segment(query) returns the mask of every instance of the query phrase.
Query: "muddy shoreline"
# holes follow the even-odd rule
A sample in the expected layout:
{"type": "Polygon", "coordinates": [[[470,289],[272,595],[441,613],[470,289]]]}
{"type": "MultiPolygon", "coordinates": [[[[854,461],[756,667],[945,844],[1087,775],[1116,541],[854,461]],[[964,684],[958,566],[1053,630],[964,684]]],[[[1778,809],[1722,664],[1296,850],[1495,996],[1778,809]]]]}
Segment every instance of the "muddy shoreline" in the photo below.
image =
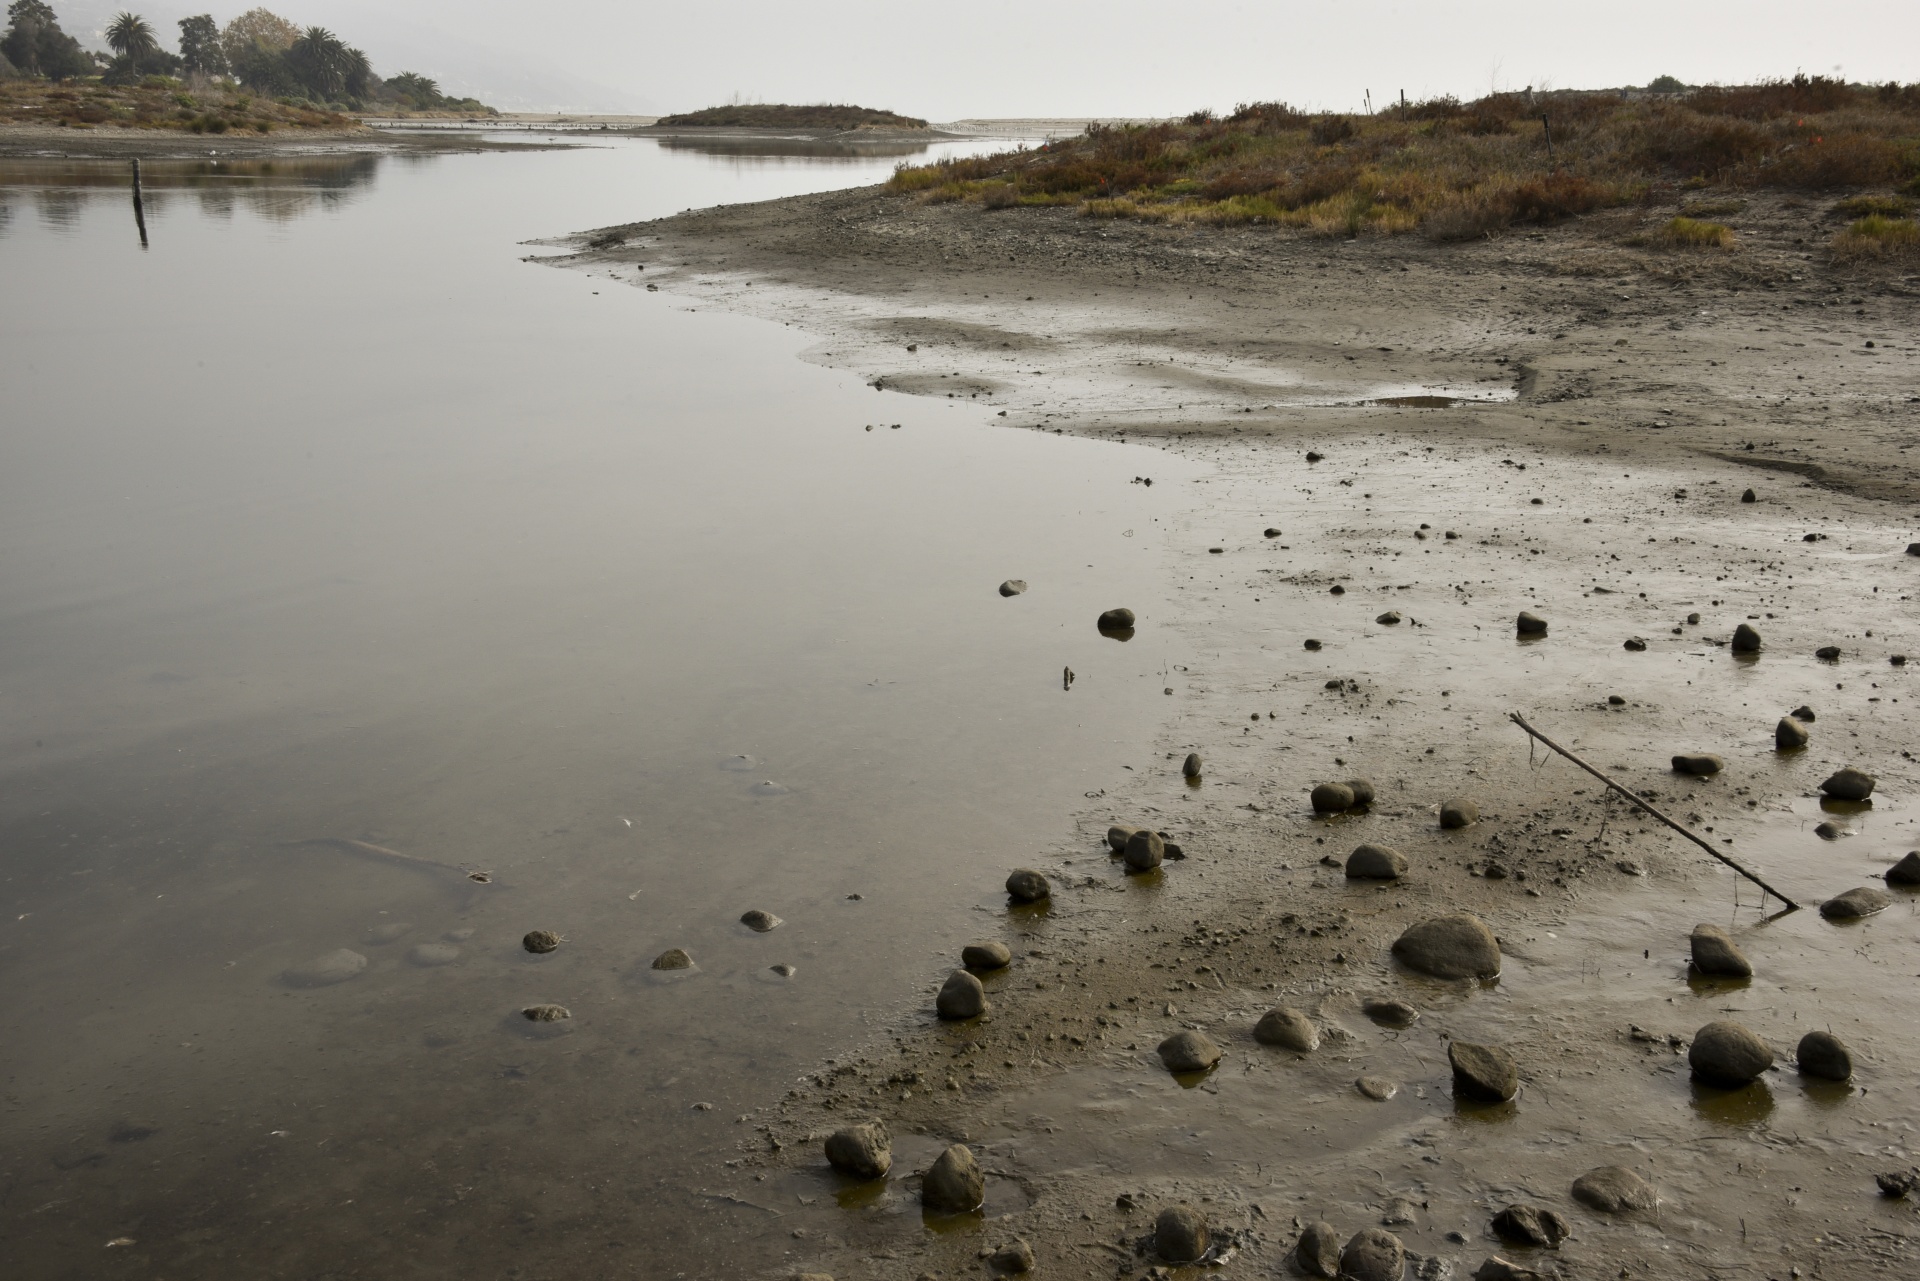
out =
{"type": "Polygon", "coordinates": [[[1914,278],[1826,260],[1824,208],[1765,198],[1748,203],[1736,254],[1674,255],[1631,246],[1655,208],[1465,247],[1405,240],[1313,241],[1262,231],[1180,231],[1032,210],[927,207],[867,189],[708,211],[601,232],[568,266],[785,321],[821,337],[808,358],[861,371],[877,389],[972,401],[1017,427],[1145,441],[1212,466],[1206,497],[1165,538],[1184,577],[1138,626],[1174,629],[1197,657],[1166,680],[1166,723],[1062,839],[1005,856],[1051,878],[1051,900],[1021,907],[985,883],[970,910],[1015,962],[984,977],[991,1012],[958,1025],[933,1018],[933,993],[958,958],[926,966],[924,1014],[828,1061],[781,1099],[737,1119],[739,1155],[685,1204],[731,1246],[702,1275],[964,1276],[1018,1236],[1050,1275],[1138,1276],[1159,1265],[1138,1243],[1163,1205],[1189,1201],[1240,1241],[1235,1271],[1274,1275],[1306,1222],[1398,1233],[1419,1277],[1466,1276],[1496,1253],[1551,1275],[1897,1277],[1920,1255],[1912,1208],[1876,1195],[1874,1170],[1909,1166],[1915,1106],[1912,901],[1848,929],[1768,903],[1726,869],[1530,744],[1504,714],[1527,718],[1810,904],[1873,879],[1914,843],[1906,654],[1920,648],[1916,594],[1914,278]],[[1464,910],[1488,922],[1506,954],[1499,982],[1440,982],[1407,971],[1389,945],[1416,921],[1464,910]],[[1684,1047],[1713,1019],[1739,1019],[1776,1048],[1776,1068],[1744,1091],[1690,1084],[1684,1047]],[[972,1144],[990,1177],[983,1213],[922,1218],[916,1176],[951,1142],[972,1144]],[[1446,1062],[1453,1038],[1508,1047],[1525,1084],[1510,1104],[1455,1103],[1446,1062]],[[869,1118],[891,1128],[896,1162],[887,1181],[857,1185],[827,1170],[820,1141],[837,1126],[869,1118]],[[1659,1190],[1657,1212],[1611,1218],[1569,1199],[1571,1181],[1602,1164],[1634,1168],[1659,1190]],[[1699,921],[1725,925],[1756,960],[1752,982],[1707,981],[1687,971],[1687,932],[1699,921]],[[1849,1039],[1859,1066],[1852,1086],[1814,1087],[1794,1073],[1790,1047],[1815,1026],[1849,1039]],[[1514,1201],[1556,1209],[1575,1225],[1557,1251],[1505,1246],[1488,1223],[1514,1201]],[[1188,857],[1133,877],[1106,850],[1110,822],[1163,827],[1188,857]],[[1227,1053],[1207,1077],[1173,1081],[1153,1050],[1180,1028],[1205,1030],[1227,1053]],[[1310,1055],[1256,1044],[1251,1025],[1278,1004],[1305,1010],[1323,1039],[1310,1055]],[[1314,816],[1309,788],[1355,775],[1373,779],[1379,798],[1363,813],[1314,816]],[[1341,864],[1360,842],[1397,847],[1413,865],[1398,882],[1349,881],[1341,864]],[[1816,784],[1845,764],[1879,777],[1873,808],[1823,807],[1816,784]],[[1776,752],[1774,722],[1800,703],[1818,708],[1810,747],[1776,752]],[[1424,1016],[1405,1030],[1375,1024],[1362,999],[1410,1001],[1424,1016]],[[1727,758],[1717,778],[1676,776],[1668,758],[1692,750],[1727,758]],[[1479,803],[1479,824],[1443,832],[1436,809],[1456,795],[1479,803]],[[1750,619],[1767,640],[1757,659],[1729,652],[1733,627],[1750,619]],[[1546,638],[1514,635],[1521,608],[1549,619],[1546,638]],[[1396,1083],[1385,1103],[1354,1090],[1361,1074],[1396,1083]],[[1197,785],[1180,776],[1188,751],[1206,761],[1197,785]]]}
{"type": "Polygon", "coordinates": [[[575,145],[544,140],[519,142],[452,130],[407,132],[364,127],[334,130],[285,130],[265,135],[232,131],[216,134],[174,130],[122,129],[77,129],[30,125],[0,125],[0,158],[204,159],[210,154],[241,158],[265,158],[365,152],[408,154],[485,151],[575,145]]]}

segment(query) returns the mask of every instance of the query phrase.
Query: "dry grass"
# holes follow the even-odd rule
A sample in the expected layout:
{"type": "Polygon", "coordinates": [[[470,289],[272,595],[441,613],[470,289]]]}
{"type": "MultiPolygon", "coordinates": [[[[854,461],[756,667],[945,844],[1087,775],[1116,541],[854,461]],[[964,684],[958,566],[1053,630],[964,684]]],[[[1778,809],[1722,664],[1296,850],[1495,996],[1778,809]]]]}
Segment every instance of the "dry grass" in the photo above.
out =
{"type": "Polygon", "coordinates": [[[48,125],[76,129],[140,128],[219,134],[230,131],[264,133],[280,129],[354,129],[359,122],[340,114],[253,95],[239,89],[215,88],[193,93],[179,80],[154,75],[138,85],[109,87],[94,81],[0,80],[0,123],[48,125]]]}
{"type": "Polygon", "coordinates": [[[1150,126],[1092,126],[1085,135],[1036,148],[897,170],[889,189],[930,201],[967,201],[1001,207],[1042,203],[1080,205],[1088,216],[1199,224],[1267,224],[1330,237],[1422,232],[1438,241],[1478,238],[1517,224],[1543,224],[1690,188],[1689,219],[1737,211],[1742,189],[1821,191],[1920,180],[1920,86],[1865,89],[1813,77],[1772,84],[1702,90],[1678,99],[1624,99],[1614,93],[1500,94],[1467,105],[1445,98],[1369,116],[1307,115],[1275,102],[1241,107],[1223,120],[1206,113],[1150,126]],[[1552,122],[1553,154],[1548,156],[1542,115],[1552,122]]]}
{"type": "Polygon", "coordinates": [[[1920,256],[1920,224],[1909,218],[1891,217],[1875,213],[1856,220],[1837,237],[1834,246],[1836,257],[1848,259],[1920,256]]]}
{"type": "Polygon", "coordinates": [[[1681,216],[1670,220],[1660,228],[1655,237],[1657,243],[1673,248],[1692,249],[1725,249],[1733,247],[1735,237],[1731,228],[1723,224],[1681,216]]]}

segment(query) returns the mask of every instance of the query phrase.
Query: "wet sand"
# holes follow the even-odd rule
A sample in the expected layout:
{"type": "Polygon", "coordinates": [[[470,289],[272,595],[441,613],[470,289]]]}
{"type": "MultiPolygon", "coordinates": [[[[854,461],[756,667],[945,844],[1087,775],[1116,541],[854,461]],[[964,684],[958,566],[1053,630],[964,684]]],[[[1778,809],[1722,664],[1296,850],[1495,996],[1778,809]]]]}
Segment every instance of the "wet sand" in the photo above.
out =
{"type": "Polygon", "coordinates": [[[1916,629],[1915,281],[1895,270],[1830,263],[1826,204],[1757,197],[1735,218],[1741,249],[1709,256],[1634,249],[1635,231],[1674,212],[1657,207],[1467,246],[1302,240],[1268,230],[1190,231],[1087,220],[1058,211],[923,207],[867,189],[708,211],[627,227],[572,266],[788,322],[821,336],[809,359],[862,371],[878,389],[972,401],[1015,427],[1146,441],[1206,466],[1204,499],[1141,531],[1175,551],[1170,610],[1143,609],[1136,636],[1171,628],[1203,658],[1165,674],[1165,723],[1079,814],[1004,857],[1052,879],[1048,904],[1011,907],[996,881],[951,909],[1014,951],[1012,967],[984,977],[992,1010],[977,1022],[938,1023],[932,995],[959,957],[933,954],[900,985],[922,1005],[736,1121],[737,1155],[680,1197],[725,1257],[687,1275],[971,1276],[990,1249],[1024,1237],[1049,1275],[1138,1275],[1156,1263],[1138,1244],[1162,1206],[1186,1200],[1239,1236],[1241,1274],[1280,1269],[1305,1222],[1397,1232],[1421,1277],[1468,1276],[1490,1255],[1576,1276],[1906,1277],[1917,1256],[1913,1205],[1879,1196],[1873,1174],[1915,1164],[1914,901],[1853,925],[1823,921],[1814,904],[1877,878],[1916,841],[1909,674],[1916,629]],[[1460,910],[1487,921],[1505,953],[1499,980],[1442,982],[1408,972],[1388,948],[1414,922],[1460,910]],[[1807,905],[1793,914],[1515,729],[1515,711],[1807,905]],[[1692,1084],[1685,1052],[1698,1027],[1738,1019],[1775,1047],[1775,1069],[1741,1091],[1692,1084]],[[982,1214],[923,1218],[916,1177],[949,1142],[973,1144],[990,1176],[982,1214]],[[1451,1038],[1510,1048],[1524,1084],[1508,1105],[1456,1103],[1446,1057],[1451,1038]],[[889,1179],[861,1186],[830,1173],[820,1143],[836,1126],[872,1117],[896,1136],[889,1179]],[[1658,1211],[1614,1219],[1570,1199],[1573,1179],[1603,1164],[1634,1168],[1658,1188],[1658,1211]],[[1757,967],[1750,982],[1690,976],[1687,934],[1700,921],[1727,927],[1757,967]],[[1488,1223],[1513,1201],[1556,1209],[1574,1228],[1557,1252],[1502,1246],[1488,1223]],[[1111,822],[1162,827],[1188,857],[1131,877],[1105,847],[1111,822]],[[1814,1082],[1794,1070],[1792,1046],[1814,1028],[1846,1039],[1857,1062],[1851,1085],[1814,1082]],[[1170,1078],[1154,1047],[1181,1027],[1206,1030],[1226,1057],[1201,1079],[1170,1078]],[[1307,1011],[1323,1043],[1303,1056],[1254,1043],[1251,1024],[1276,1004],[1307,1011]],[[1357,776],[1379,790],[1368,812],[1316,818],[1306,800],[1313,784],[1357,776]],[[1398,882],[1349,882],[1339,865],[1362,841],[1399,848],[1412,867],[1398,882]],[[1823,803],[1817,784],[1846,764],[1878,776],[1870,807],[1823,803]],[[1410,1001],[1424,1016],[1408,1029],[1379,1027],[1359,1009],[1373,995],[1410,1001]],[[1774,724],[1802,703],[1818,712],[1805,750],[1775,751],[1774,724]],[[1478,801],[1482,822],[1442,832],[1436,808],[1456,795],[1478,801]],[[1677,752],[1716,752],[1728,766],[1712,779],[1672,773],[1677,752]],[[1765,638],[1758,657],[1729,652],[1742,621],[1765,638]],[[1363,1074],[1398,1085],[1386,1103],[1353,1088],[1363,1074]],[[1544,639],[1515,635],[1521,609],[1549,620],[1544,639]],[[1188,751],[1205,758],[1197,784],[1180,777],[1188,751]]]}

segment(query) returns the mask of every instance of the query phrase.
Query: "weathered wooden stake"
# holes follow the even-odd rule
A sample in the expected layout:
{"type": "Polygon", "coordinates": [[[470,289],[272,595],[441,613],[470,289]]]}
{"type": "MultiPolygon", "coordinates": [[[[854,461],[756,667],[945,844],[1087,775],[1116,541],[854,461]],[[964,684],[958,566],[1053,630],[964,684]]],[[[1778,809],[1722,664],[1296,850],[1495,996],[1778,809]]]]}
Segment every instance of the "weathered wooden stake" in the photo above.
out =
{"type": "Polygon", "coordinates": [[[1546,143],[1548,158],[1551,163],[1553,159],[1553,146],[1550,121],[1548,115],[1542,114],[1542,120],[1546,143]]]}

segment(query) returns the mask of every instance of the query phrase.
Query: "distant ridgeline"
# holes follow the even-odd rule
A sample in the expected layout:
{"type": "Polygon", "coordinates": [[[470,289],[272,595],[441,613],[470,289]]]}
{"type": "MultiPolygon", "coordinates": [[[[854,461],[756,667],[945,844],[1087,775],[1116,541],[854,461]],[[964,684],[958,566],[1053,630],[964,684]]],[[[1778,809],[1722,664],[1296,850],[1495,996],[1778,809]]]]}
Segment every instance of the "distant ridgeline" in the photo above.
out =
{"type": "MultiPolygon", "coordinates": [[[[332,119],[347,111],[492,113],[476,100],[447,98],[431,78],[405,71],[384,80],[374,72],[366,54],[320,26],[302,27],[265,9],[255,8],[221,26],[209,13],[179,20],[179,52],[165,48],[153,26],[130,11],[119,13],[105,31],[110,54],[87,50],[61,29],[53,8],[43,0],[10,0],[7,28],[0,44],[0,100],[6,119],[67,123],[108,123],[104,120],[64,119],[59,95],[31,93],[31,82],[95,81],[102,89],[191,90],[181,108],[200,105],[211,97],[235,98],[237,89],[306,114],[321,113],[332,119]]],[[[116,117],[140,111],[136,96],[93,93],[93,107],[116,117]]],[[[164,128],[173,121],[144,118],[117,122],[164,128]]],[[[276,123],[309,123],[289,117],[276,123]]]]}
{"type": "Polygon", "coordinates": [[[694,112],[663,117],[656,122],[660,126],[805,128],[846,130],[864,127],[879,127],[899,129],[926,129],[929,122],[887,111],[848,105],[824,105],[752,104],[714,107],[694,112]]]}

